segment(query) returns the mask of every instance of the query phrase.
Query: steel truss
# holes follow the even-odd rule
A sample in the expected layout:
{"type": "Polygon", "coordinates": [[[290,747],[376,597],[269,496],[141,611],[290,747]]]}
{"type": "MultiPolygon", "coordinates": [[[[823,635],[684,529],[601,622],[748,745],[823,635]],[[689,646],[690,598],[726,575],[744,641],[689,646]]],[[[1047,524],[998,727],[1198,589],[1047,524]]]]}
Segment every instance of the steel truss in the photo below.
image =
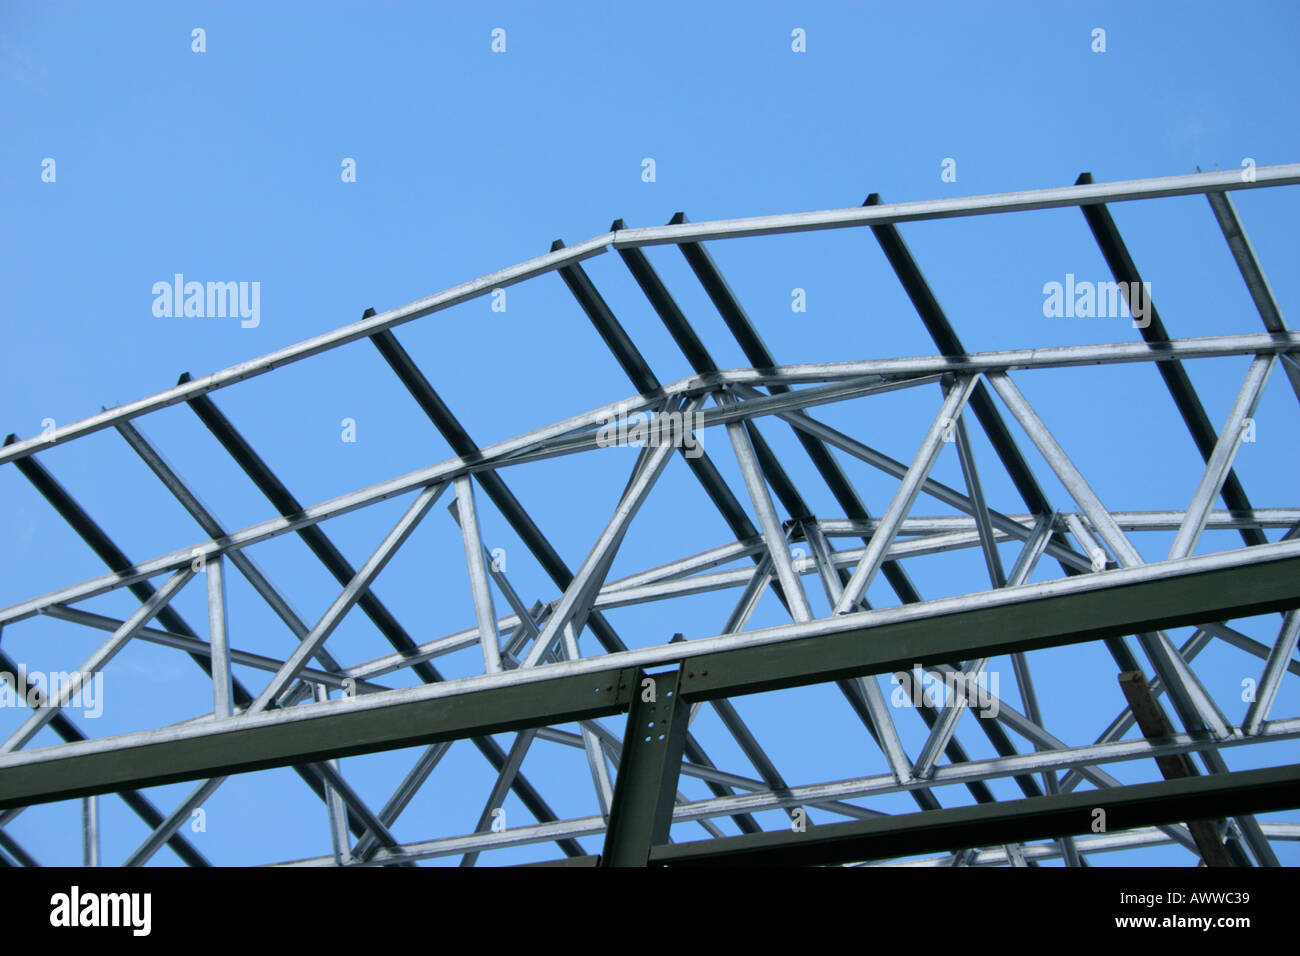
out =
{"type": "Polygon", "coordinates": [[[1300,718],[1271,713],[1284,679],[1300,673],[1300,501],[1253,504],[1233,467],[1243,432],[1276,365],[1300,400],[1300,334],[1289,330],[1229,197],[1230,190],[1300,184],[1300,163],[1239,172],[1209,173],[1021,192],[840,210],[630,229],[617,220],[609,232],[382,314],[368,310],[360,322],[22,441],[11,435],[0,451],[107,566],[109,572],[0,609],[0,630],[44,615],[108,634],[78,673],[99,673],[133,640],[182,651],[212,678],[212,697],[188,720],[134,733],[89,738],[64,710],[77,687],[43,693],[20,677],[41,663],[0,654],[0,669],[32,713],[0,743],[0,863],[37,863],[5,827],[31,804],[82,799],[87,864],[98,864],[98,794],[118,794],[151,832],[125,863],[142,865],[166,846],[190,866],[208,862],[181,826],[229,775],[290,766],[322,802],[332,852],[295,865],[392,865],[553,842],[569,864],[892,863],[911,865],[1085,865],[1090,854],[1172,843],[1210,864],[1277,865],[1274,842],[1300,839],[1300,823],[1258,822],[1253,814],[1300,807],[1300,771],[1286,767],[1230,771],[1224,756],[1244,749],[1284,764],[1300,718]],[[1107,203],[1204,193],[1264,323],[1260,333],[1172,339],[1154,308],[1138,342],[971,353],[964,348],[899,233],[898,223],[1078,205],[1117,283],[1142,286],[1107,203]],[[637,394],[492,445],[477,446],[393,333],[397,325],[556,271],[637,394]],[[312,505],[300,503],[217,405],[213,393],[255,376],[367,337],[457,457],[312,505]],[[938,355],[787,365],[772,356],[702,241],[862,226],[872,231],[935,344],[938,355]],[[1111,511],[1016,383],[1054,369],[1153,363],[1206,466],[1191,500],[1154,511],[1111,511]],[[612,516],[573,571],[505,483],[508,470],[559,457],[601,454],[612,418],[645,412],[732,454],[744,488],[731,486],[701,442],[645,443],[612,516]],[[44,466],[37,453],[112,427],[202,530],[204,539],[145,560],[131,560],[44,466]],[[739,697],[819,684],[845,699],[858,725],[825,733],[870,736],[885,772],[815,783],[789,782],[736,707],[739,697]],[[416,640],[374,592],[375,580],[439,502],[450,507],[475,614],[459,631],[416,640]],[[275,516],[234,531],[221,524],[139,428],[137,419],[184,402],[273,506],[275,516]],[[632,524],[676,456],[690,470],[732,534],[714,547],[611,580],[610,571],[632,524]],[[1131,701],[1089,744],[1068,743],[1047,728],[1032,671],[1036,650],[1089,644],[1108,653],[1131,701]],[[392,829],[452,745],[469,739],[496,774],[474,831],[401,841],[392,829]],[[581,264],[613,248],[695,374],[661,383],[581,264]],[[901,461],[816,417],[814,410],[896,391],[934,412],[911,461],[901,461]],[[297,534],[341,589],[316,622],[304,620],[248,553],[255,544],[297,534]],[[675,244],[751,366],[720,369],[642,249],[675,244]],[[697,636],[629,648],[606,613],[718,591],[736,598],[728,620],[681,627],[697,636]],[[595,813],[561,819],[522,769],[537,742],[584,752],[595,813]],[[294,637],[284,658],[241,649],[241,628],[227,619],[226,580],[234,568],[294,637]],[[480,517],[485,506],[502,516],[555,588],[529,602],[493,560],[480,517]],[[991,590],[924,600],[906,570],[917,557],[964,553],[987,574],[991,590]],[[326,534],[327,521],[399,497],[406,510],[359,567],[326,534]],[[410,770],[384,806],[373,809],[344,776],[344,757],[418,747],[410,770]],[[1249,705],[1215,694],[1192,665],[1214,640],[1255,659],[1259,679],[1249,705]],[[1233,356],[1251,360],[1225,422],[1214,428],[1184,364],[1233,356]],[[788,427],[840,510],[816,515],[768,435],[788,427]],[[328,640],[356,607],[393,649],[367,661],[335,658],[328,640]],[[1022,503],[999,511],[988,498],[989,462],[976,463],[972,430],[978,426],[1022,503]],[[707,706],[749,766],[715,764],[693,719],[707,706]],[[209,633],[193,629],[171,604],[197,577],[205,581],[209,633]],[[875,515],[845,463],[891,476],[896,490],[875,515]],[[1015,679],[1012,699],[975,686],[994,658],[1008,657],[1015,679]],[[125,589],[140,603],[125,620],[77,605],[125,589]],[[141,790],[179,781],[195,788],[164,815],[141,790]],[[481,662],[479,675],[446,679],[435,663],[469,649],[481,662]],[[537,822],[496,830],[491,821],[511,792],[537,822]],[[945,444],[954,443],[964,483],[956,488],[931,476],[945,444]],[[789,614],[789,624],[748,626],[766,592],[789,614]],[[1144,560],[1133,541],[1173,536],[1165,560],[1144,560]],[[1235,531],[1245,547],[1207,551],[1205,531],[1235,531]],[[865,596],[879,577],[900,603],[872,608],[865,596]],[[1107,766],[1144,766],[1149,781],[1124,785],[1107,766]],[[959,689],[939,700],[918,693],[923,675],[959,689]],[[917,811],[885,813],[876,800],[905,793],[917,811]],[[1249,636],[1234,620],[1263,616],[1271,641],[1249,636]],[[880,681],[891,676],[913,703],[899,708],[880,681]],[[998,799],[990,782],[1012,781],[1022,796],[998,799]],[[755,814],[782,812],[790,826],[765,827],[755,814]],[[1054,501],[1042,482],[1049,474],[1069,498],[1054,501]],[[688,780],[708,788],[703,800],[681,792],[688,780]],[[48,728],[64,743],[30,747],[48,728]],[[1189,625],[1193,635],[1179,645],[1168,632],[1189,625]],[[974,734],[995,756],[971,756],[974,734]],[[622,734],[601,722],[628,713],[622,734]]]}

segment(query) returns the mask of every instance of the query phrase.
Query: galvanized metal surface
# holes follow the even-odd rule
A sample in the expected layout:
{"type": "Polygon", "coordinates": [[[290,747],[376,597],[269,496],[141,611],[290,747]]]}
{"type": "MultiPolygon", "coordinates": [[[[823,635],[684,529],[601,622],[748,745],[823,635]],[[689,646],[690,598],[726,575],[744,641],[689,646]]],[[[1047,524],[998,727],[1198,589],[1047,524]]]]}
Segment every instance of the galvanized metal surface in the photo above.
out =
{"type": "MultiPolygon", "coordinates": [[[[0,850],[6,862],[39,862],[3,828],[30,804],[77,799],[84,862],[141,865],[167,846],[193,866],[206,863],[180,826],[231,775],[291,765],[320,802],[325,854],[302,865],[405,865],[449,855],[491,863],[491,850],[550,842],[576,863],[596,862],[592,840],[604,836],[604,864],[767,862],[840,863],[950,851],[912,862],[1026,865],[1172,841],[1196,860],[1188,813],[1217,814],[1235,864],[1276,865],[1275,841],[1296,839],[1295,823],[1255,820],[1252,813],[1300,805],[1294,771],[1228,771],[1225,752],[1277,753],[1300,734],[1300,716],[1272,713],[1282,682],[1300,674],[1300,501],[1251,501],[1236,470],[1244,421],[1254,416],[1276,363],[1300,399],[1300,334],[1289,331],[1228,191],[1300,183],[1300,164],[1258,168],[1252,183],[1230,171],[891,205],[873,197],[861,208],[629,229],[616,220],[612,231],[345,327],[23,441],[12,436],[1,451],[106,564],[109,572],[0,609],[0,627],[15,629],[42,615],[110,633],[81,669],[97,673],[134,640],[182,651],[213,678],[188,721],[88,740],[63,710],[77,687],[32,697],[36,710],[0,744],[0,850]],[[1143,281],[1105,203],[1205,193],[1266,331],[1179,340],[1153,312],[1139,342],[968,353],[895,224],[1079,205],[1117,282],[1143,281]],[[397,325],[556,270],[638,393],[486,447],[477,445],[394,335],[397,325]],[[367,336],[457,457],[304,507],[216,404],[214,392],[367,336]],[[941,354],[781,365],[702,241],[868,226],[941,354]],[[1056,369],[1153,363],[1205,464],[1191,499],[1144,512],[1109,508],[1018,384],[1056,369]],[[642,448],[615,509],[573,572],[505,481],[505,471],[598,451],[611,417],[641,410],[679,419],[678,443],[642,448]],[[130,560],[50,473],[36,453],[112,426],[208,537],[143,560],[130,560]],[[1119,672],[1144,671],[1152,699],[1172,704],[1172,732],[1125,740],[1134,718],[1125,710],[1090,744],[1067,743],[1046,726],[1034,651],[1093,643],[1103,646],[1119,672]],[[874,745],[884,775],[791,782],[737,704],[750,695],[819,684],[849,705],[850,727],[874,745]],[[472,617],[450,634],[407,631],[371,586],[449,489],[472,617]],[[222,526],[137,427],[149,414],[185,402],[275,509],[275,516],[234,531],[222,526]],[[734,538],[612,579],[610,571],[645,503],[680,457],[734,538]],[[403,843],[391,830],[457,740],[472,739],[494,770],[473,833],[436,832],[403,843]],[[580,263],[613,248],[695,374],[665,386],[580,263]],[[907,397],[929,419],[909,464],[813,416],[811,410],[888,395],[907,397]],[[304,621],[247,552],[294,531],[342,589],[315,623],[304,621]],[[724,627],[682,626],[692,637],[629,648],[607,613],[733,590],[738,600],[724,627]],[[751,367],[720,369],[643,251],[674,243],[751,367]],[[546,746],[583,751],[593,814],[561,819],[523,767],[546,746]],[[239,573],[297,642],[285,657],[247,650],[228,611],[229,578],[239,573]],[[348,563],[321,525],[401,496],[406,510],[359,569],[348,563]],[[494,561],[482,520],[489,506],[507,522],[556,589],[529,602],[494,561]],[[419,747],[396,792],[375,812],[347,778],[349,755],[419,747]],[[1222,427],[1213,428],[1186,368],[1225,356],[1253,357],[1222,427]],[[1193,662],[1215,640],[1240,651],[1260,673],[1248,708],[1217,694],[1193,662]],[[907,572],[910,561],[947,554],[978,567],[992,589],[926,600],[907,572]],[[149,837],[123,861],[103,859],[103,795],[115,792],[150,826],[149,837]],[[369,660],[336,657],[328,640],[355,606],[393,647],[369,660]],[[190,628],[171,604],[198,572],[205,572],[209,641],[190,628]],[[839,511],[815,513],[784,452],[791,436],[839,511]],[[923,674],[966,690],[899,709],[878,681],[889,677],[910,694],[923,674]],[[1156,760],[1195,774],[1163,783],[1121,784],[1103,765],[1138,762],[1155,781],[1156,760]],[[998,655],[1009,655],[1018,702],[971,689],[998,655]],[[732,488],[713,456],[684,440],[698,431],[722,436],[741,480],[732,488]],[[196,785],[165,817],[139,790],[179,780],[196,785]],[[134,595],[140,609],[121,618],[72,605],[114,593],[134,595]],[[446,680],[433,661],[473,648],[482,674],[446,680]],[[873,514],[855,468],[891,475],[894,490],[873,514]],[[757,629],[747,623],[769,588],[791,621],[757,629]],[[963,488],[930,477],[947,442],[954,441],[963,488]],[[512,791],[537,822],[496,828],[496,812],[512,791]],[[1023,502],[998,510],[985,489],[998,469],[1023,502]],[[1090,834],[1086,814],[1109,807],[1129,834],[1090,834]],[[1165,560],[1144,560],[1133,537],[1172,533],[1165,560]],[[895,819],[871,802],[906,794],[919,810],[895,819]],[[652,705],[672,716],[647,748],[642,731],[652,705]],[[1238,533],[1247,547],[1206,550],[1207,531],[1238,533]],[[1259,640],[1231,622],[1268,615],[1272,640],[1259,640]],[[639,695],[647,676],[673,693],[656,704],[639,695]],[[233,665],[268,676],[252,691],[231,674],[233,665]],[[872,608],[877,575],[900,604],[872,608]],[[856,821],[813,828],[805,809],[856,821]],[[921,746],[910,748],[899,728],[921,718],[921,746]],[[719,721],[707,734],[689,724],[708,707],[719,721]],[[708,839],[670,846],[691,823],[708,839]],[[972,729],[996,756],[971,757],[972,729]],[[30,747],[48,725],[65,743],[30,747]],[[690,780],[708,788],[702,801],[680,791],[690,780]],[[594,635],[599,652],[582,657],[582,634],[594,635]],[[721,744],[744,763],[709,758],[721,744]],[[962,786],[974,805],[948,807],[962,786]],[[1168,631],[1196,627],[1180,647],[1168,631]],[[981,433],[994,454],[986,460],[975,449],[981,433]],[[1014,780],[1019,797],[988,784],[1014,780]],[[515,731],[509,751],[491,735],[515,731]]],[[[16,675],[41,661],[0,659],[25,701],[29,688],[16,675]]],[[[1199,843],[1223,864],[1222,844],[1199,824],[1199,843]]]]}

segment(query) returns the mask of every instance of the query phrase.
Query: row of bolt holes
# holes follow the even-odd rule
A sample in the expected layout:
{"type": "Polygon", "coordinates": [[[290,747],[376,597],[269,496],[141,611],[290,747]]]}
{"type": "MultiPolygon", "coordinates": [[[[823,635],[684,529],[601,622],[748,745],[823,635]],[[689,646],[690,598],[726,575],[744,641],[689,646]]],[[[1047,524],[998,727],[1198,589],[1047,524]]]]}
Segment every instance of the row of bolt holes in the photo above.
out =
{"type": "MultiPolygon", "coordinates": [[[[665,697],[673,697],[673,692],[669,691],[665,693],[665,697]]],[[[651,737],[647,736],[643,740],[648,743],[651,742],[651,737]]],[[[597,687],[593,689],[595,693],[600,693],[601,688],[597,687]]],[[[654,726],[654,721],[652,721],[647,724],[648,727],[653,728],[654,726]]],[[[612,685],[608,685],[605,689],[607,691],[612,691],[612,685]]],[[[660,734],[657,739],[661,740],[665,739],[665,735],[660,734]]]]}
{"type": "MultiPolygon", "coordinates": [[[[673,692],[669,691],[665,693],[665,697],[673,697],[673,692]]],[[[646,725],[650,728],[653,729],[655,722],[651,721],[646,725]]],[[[657,739],[661,741],[665,739],[665,734],[660,734],[657,739]]],[[[651,742],[651,737],[647,736],[643,740],[648,743],[651,742]]],[[[664,720],[660,722],[666,724],[668,720],[664,720]]],[[[656,708],[652,707],[650,708],[652,711],[656,708]]]]}

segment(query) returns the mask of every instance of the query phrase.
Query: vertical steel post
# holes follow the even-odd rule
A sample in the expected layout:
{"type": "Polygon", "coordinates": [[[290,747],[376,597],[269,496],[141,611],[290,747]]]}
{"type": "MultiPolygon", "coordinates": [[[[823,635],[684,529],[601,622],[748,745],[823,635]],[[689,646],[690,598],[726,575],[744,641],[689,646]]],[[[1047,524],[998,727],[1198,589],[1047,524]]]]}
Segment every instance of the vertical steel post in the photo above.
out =
{"type": "Polygon", "coordinates": [[[667,842],[686,739],[689,709],[679,697],[680,670],[650,675],[638,670],[627,722],[600,866],[646,866],[651,848],[667,842]]]}

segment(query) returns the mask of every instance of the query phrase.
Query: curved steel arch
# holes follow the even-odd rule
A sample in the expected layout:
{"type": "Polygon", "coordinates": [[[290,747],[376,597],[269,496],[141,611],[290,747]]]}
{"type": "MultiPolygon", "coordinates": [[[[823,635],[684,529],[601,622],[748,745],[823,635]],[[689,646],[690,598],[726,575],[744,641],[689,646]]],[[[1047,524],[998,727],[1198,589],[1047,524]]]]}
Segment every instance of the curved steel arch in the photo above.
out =
{"type": "Polygon", "coordinates": [[[1270,712],[1287,673],[1300,674],[1300,501],[1252,504],[1232,465],[1275,365],[1300,397],[1300,334],[1289,331],[1232,206],[1229,190],[1300,183],[1300,164],[1259,168],[1252,183],[1233,171],[1074,187],[823,212],[627,230],[619,221],[610,232],[208,376],[0,449],[106,564],[110,572],[0,609],[0,628],[48,616],[110,635],[75,674],[98,675],[133,640],[184,651],[213,679],[213,700],[184,723],[89,740],[62,709],[80,690],[75,677],[49,694],[26,679],[41,662],[0,657],[0,668],[32,713],[0,743],[0,847],[6,862],[36,862],[3,827],[28,805],[82,797],[88,847],[98,844],[95,794],[120,793],[153,832],[124,862],[143,864],[166,844],[190,864],[207,862],[180,827],[230,774],[291,765],[324,803],[333,853],[298,864],[391,865],[551,841],[575,863],[844,862],[952,851],[917,863],[1028,864],[1054,857],[1079,866],[1089,853],[1174,842],[1211,864],[1277,865],[1273,841],[1297,839],[1295,824],[1257,822],[1251,814],[1300,806],[1300,778],[1286,771],[1229,771],[1222,754],[1245,747],[1285,762],[1300,719],[1270,712]],[[965,350],[894,225],[903,222],[1080,205],[1119,283],[1142,284],[1104,203],[1205,192],[1263,321],[1264,332],[1176,340],[1155,317],[1139,342],[972,353],[965,350]],[[555,270],[630,379],[631,396],[493,445],[478,446],[395,337],[398,324],[555,270]],[[217,405],[213,392],[367,336],[457,457],[310,506],[299,502],[217,405]],[[768,349],[701,241],[843,227],[870,227],[939,349],[939,355],[782,366],[768,349]],[[1206,464],[1192,499],[1150,512],[1111,510],[1016,383],[1051,370],[1147,362],[1158,368],[1206,464]],[[130,560],[49,472],[37,452],[113,426],[207,536],[146,560],[130,560]],[[626,415],[653,422],[613,512],[576,570],[567,564],[505,482],[509,469],[628,442],[626,415]],[[807,685],[834,687],[879,752],[887,773],[810,783],[788,781],[733,699],[807,685]],[[475,615],[456,631],[417,641],[371,586],[439,501],[450,502],[475,615]],[[273,506],[277,516],[234,531],[219,523],[137,426],[141,417],[184,402],[273,506]],[[1042,648],[1096,643],[1107,650],[1130,705],[1099,729],[1094,743],[1071,745],[1047,728],[1030,662],[1042,648]],[[610,579],[621,544],[675,457],[701,486],[732,535],[715,546],[610,579]],[[455,741],[472,739],[496,774],[474,831],[402,842],[391,829],[455,741]],[[695,373],[661,384],[580,263],[613,247],[695,373]],[[899,392],[932,417],[904,462],[817,418],[813,410],[899,392]],[[720,369],[640,248],[675,243],[751,366],[720,369]],[[294,533],[341,588],[316,622],[304,621],[248,553],[255,545],[294,533]],[[728,591],[736,597],[727,621],[681,628],[703,636],[629,649],[607,612],[728,591]],[[536,740],[584,753],[595,815],[561,818],[521,769],[536,740]],[[250,651],[226,618],[225,576],[232,565],[295,639],[286,657],[250,651]],[[415,746],[424,748],[386,804],[375,811],[347,780],[339,758],[415,746]],[[1257,661],[1256,694],[1239,718],[1192,664],[1214,639],[1257,661]],[[1252,358],[1225,423],[1212,429],[1183,363],[1229,356],[1252,358]],[[328,534],[329,521],[400,497],[406,509],[363,564],[353,566],[328,534]],[[480,518],[483,494],[552,584],[550,593],[523,595],[495,559],[480,518]],[[908,572],[919,557],[949,553],[987,574],[990,590],[924,600],[908,572]],[[840,512],[816,514],[765,429],[787,426],[840,512]],[[328,641],[354,608],[392,645],[391,653],[361,660],[335,656],[328,641]],[[206,582],[207,641],[171,605],[196,578],[206,582]],[[847,464],[888,475],[895,488],[876,515],[847,464]],[[198,784],[165,818],[138,790],[181,780],[198,784]],[[73,605],[126,589],[141,605],[126,620],[73,605]],[[992,658],[1009,657],[1018,707],[981,683],[992,658]],[[997,468],[1023,499],[1010,513],[993,507],[984,490],[997,468]],[[492,824],[510,791],[538,822],[500,830],[492,824]],[[748,621],[769,590],[791,623],[753,629],[748,621]],[[945,445],[953,444],[964,486],[955,488],[931,476],[945,445]],[[1162,780],[1126,786],[1104,767],[1120,761],[1158,772],[1162,780]],[[482,673],[447,680],[437,662],[471,650],[482,673]],[[1281,614],[1270,642],[1250,637],[1233,620],[1281,614]],[[1086,810],[1105,806],[1120,837],[1089,834],[1086,810]],[[1205,530],[1238,532],[1246,547],[1206,551],[1205,530]],[[1164,560],[1145,560],[1134,542],[1172,535],[1164,560]],[[901,604],[873,609],[866,594],[879,577],[901,604]],[[671,848],[672,828],[694,823],[708,839],[671,848]],[[905,794],[917,811],[896,816],[873,802],[905,794]],[[741,480],[729,484],[710,452],[724,449],[741,480]],[[994,454],[979,463],[970,421],[976,422],[994,454]],[[989,781],[1012,781],[1022,796],[998,799],[989,781]],[[709,758],[719,746],[740,753],[748,767],[709,758]],[[968,748],[976,732],[995,756],[976,759],[968,748]],[[706,705],[718,720],[705,731],[690,723],[706,705]],[[755,815],[774,811],[790,822],[778,832],[755,815]],[[48,726],[64,744],[29,747],[48,726]],[[1179,647],[1166,631],[1191,624],[1193,635],[1179,647]],[[826,821],[855,820],[809,831],[809,808],[826,821]],[[711,796],[687,797],[684,781],[699,781],[711,796]],[[246,688],[231,666],[266,678],[246,688]],[[624,733],[600,722],[628,711],[624,733]],[[1194,812],[1221,819],[1184,826],[1194,812]],[[601,647],[583,656],[584,633],[601,647]],[[508,750],[492,735],[515,732],[508,750]]]}

